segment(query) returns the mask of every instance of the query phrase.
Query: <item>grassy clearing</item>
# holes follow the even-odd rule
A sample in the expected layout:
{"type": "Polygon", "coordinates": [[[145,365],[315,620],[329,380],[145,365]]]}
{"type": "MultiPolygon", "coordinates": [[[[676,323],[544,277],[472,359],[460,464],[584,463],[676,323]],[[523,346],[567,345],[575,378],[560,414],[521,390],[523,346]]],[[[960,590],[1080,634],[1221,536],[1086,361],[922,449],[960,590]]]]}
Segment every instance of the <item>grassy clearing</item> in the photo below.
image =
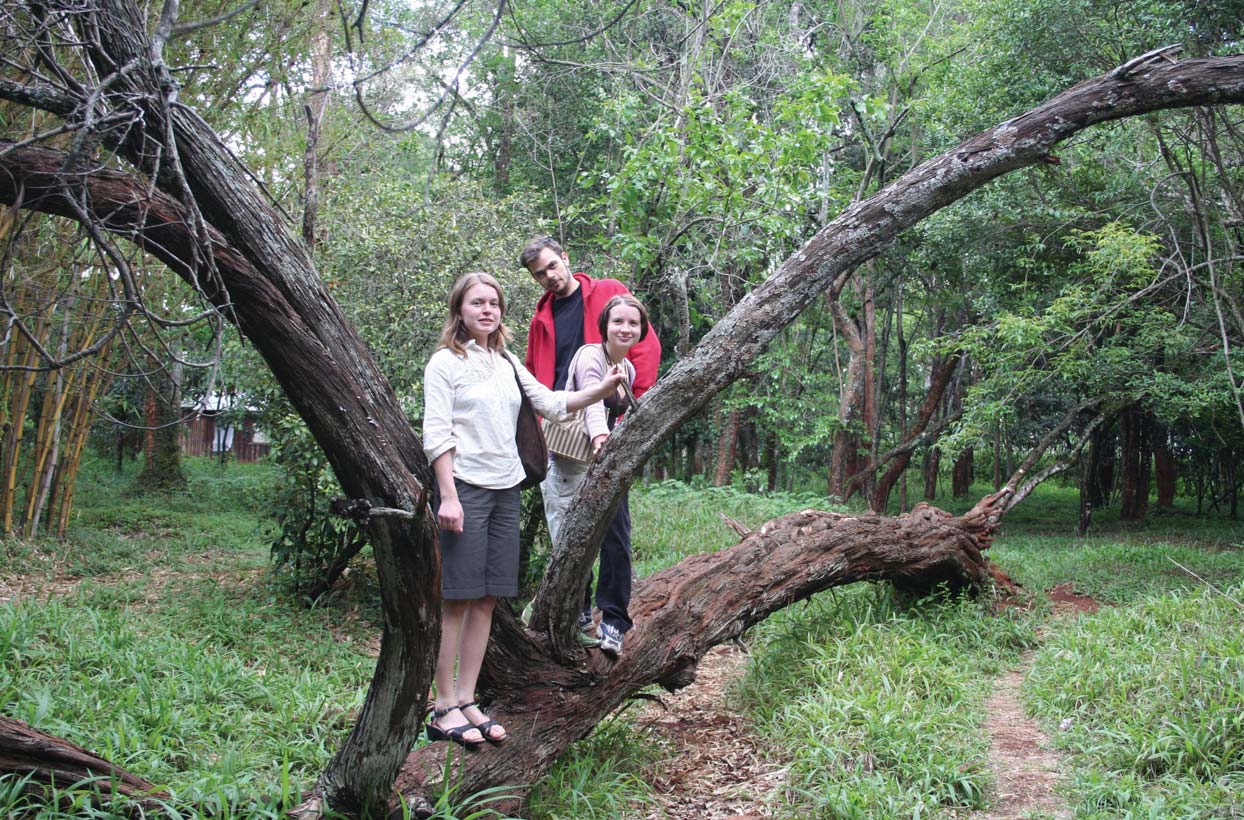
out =
{"type": "Polygon", "coordinates": [[[1229,588],[1170,591],[1139,597],[1133,602],[1063,626],[1043,647],[1026,682],[1026,697],[1036,714],[1049,725],[1060,747],[1070,753],[1070,771],[1074,772],[1069,791],[1080,819],[1119,818],[1223,818],[1244,816],[1244,639],[1238,626],[1244,611],[1244,584],[1229,588]]]}
{"type": "MultiPolygon", "coordinates": [[[[991,678],[1045,634],[1025,692],[1071,759],[1068,793],[1081,818],[1225,818],[1244,815],[1244,737],[1239,606],[1206,589],[1199,577],[1244,601],[1244,533],[1232,523],[1168,513],[1129,527],[1100,514],[1088,539],[1073,537],[1074,493],[1044,486],[1009,516],[992,558],[1035,594],[1062,582],[1113,606],[1074,621],[1048,618],[1048,607],[993,616],[971,601],[899,605],[885,588],[866,585],[826,592],[775,617],[749,634],[752,663],[732,692],[772,751],[790,767],[786,787],[770,797],[770,812],[782,818],[949,818],[990,800],[981,709],[991,678]]],[[[21,593],[0,608],[0,699],[6,713],[75,740],[173,792],[183,817],[278,817],[309,786],[349,728],[372,671],[376,620],[369,588],[307,611],[269,580],[265,517],[269,468],[191,460],[187,493],[153,498],[133,494],[133,477],[95,464],[81,485],[77,518],[68,542],[0,542],[0,591],[20,581],[21,593]]],[[[625,818],[652,811],[644,774],[661,765],[663,750],[622,711],[570,751],[533,791],[525,815],[533,820],[625,818]]],[[[752,525],[817,503],[800,495],[753,496],[733,489],[693,489],[671,482],[636,488],[631,497],[637,572],[646,575],[693,553],[716,550],[736,542],[719,513],[752,525]]],[[[89,787],[67,791],[65,806],[32,805],[11,779],[0,783],[0,817],[112,817],[89,787]]],[[[445,795],[442,817],[494,816],[487,802],[491,795],[445,795]]]]}
{"type": "MultiPolygon", "coordinates": [[[[117,475],[97,464],[83,477],[73,530],[65,543],[6,544],[5,575],[42,579],[64,595],[21,597],[0,608],[0,698],[5,713],[81,744],[176,794],[175,804],[194,804],[198,811],[224,817],[278,816],[309,786],[351,726],[375,663],[366,647],[375,633],[363,610],[339,604],[308,612],[271,584],[265,574],[269,554],[261,525],[270,470],[262,465],[226,465],[192,459],[187,465],[188,491],[163,498],[134,494],[132,474],[117,475]]],[[[96,816],[99,804],[88,787],[72,797],[69,809],[41,805],[32,817],[96,816]]],[[[0,788],[0,817],[17,814],[20,799],[12,782],[0,788]]]]}

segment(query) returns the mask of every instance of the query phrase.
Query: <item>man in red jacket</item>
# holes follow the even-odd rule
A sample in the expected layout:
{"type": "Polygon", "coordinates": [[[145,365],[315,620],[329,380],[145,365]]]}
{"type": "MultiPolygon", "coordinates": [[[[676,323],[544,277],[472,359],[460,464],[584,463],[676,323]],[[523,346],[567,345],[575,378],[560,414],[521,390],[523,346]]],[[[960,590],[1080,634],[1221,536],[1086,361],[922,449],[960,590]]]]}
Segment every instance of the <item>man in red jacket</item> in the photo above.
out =
{"type": "MultiPolygon", "coordinates": [[[[583,272],[571,272],[568,256],[556,240],[547,236],[531,240],[518,259],[545,291],[538,303],[529,330],[525,365],[539,381],[554,390],[565,389],[570,361],[581,345],[602,342],[597,321],[602,308],[614,295],[629,294],[627,287],[615,279],[594,279],[583,272]]],[[[601,648],[615,655],[621,652],[624,634],[633,626],[628,611],[631,589],[630,514],[625,495],[601,545],[599,579],[594,600],[601,613],[601,624],[596,628],[601,648]]],[[[547,478],[540,484],[551,538],[556,541],[563,520],[587,467],[567,459],[552,457],[547,478]]],[[[628,352],[635,369],[634,393],[638,398],[655,383],[662,350],[654,328],[628,352]]],[[[586,631],[592,627],[592,597],[590,580],[578,624],[586,631]]]]}

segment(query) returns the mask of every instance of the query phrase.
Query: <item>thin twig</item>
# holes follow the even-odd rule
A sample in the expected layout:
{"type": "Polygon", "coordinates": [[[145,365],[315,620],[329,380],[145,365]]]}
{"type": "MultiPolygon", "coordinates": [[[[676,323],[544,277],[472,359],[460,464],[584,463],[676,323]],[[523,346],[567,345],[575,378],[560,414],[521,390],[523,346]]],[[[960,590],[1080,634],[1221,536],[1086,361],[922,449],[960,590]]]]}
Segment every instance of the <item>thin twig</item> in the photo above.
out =
{"type": "Polygon", "coordinates": [[[1242,609],[1244,609],[1244,602],[1239,601],[1193,571],[1179,562],[1167,555],[1167,557],[1170,561],[1182,570],[1205,585],[1218,594],[1242,609]]]}

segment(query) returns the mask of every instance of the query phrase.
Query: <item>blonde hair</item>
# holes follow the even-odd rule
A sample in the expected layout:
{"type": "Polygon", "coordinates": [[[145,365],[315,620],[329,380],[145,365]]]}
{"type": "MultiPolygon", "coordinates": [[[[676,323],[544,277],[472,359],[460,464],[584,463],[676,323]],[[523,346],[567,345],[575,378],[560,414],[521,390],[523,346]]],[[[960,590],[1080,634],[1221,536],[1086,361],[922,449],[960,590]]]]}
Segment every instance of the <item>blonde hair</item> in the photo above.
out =
{"type": "Polygon", "coordinates": [[[503,350],[511,335],[503,320],[507,311],[505,299],[501,286],[496,278],[485,272],[471,272],[459,277],[451,289],[448,299],[448,314],[440,336],[437,349],[448,348],[461,357],[465,354],[465,344],[469,336],[461,314],[462,306],[467,290],[475,284],[483,284],[493,288],[497,293],[502,320],[486,340],[490,350],[503,350]]]}

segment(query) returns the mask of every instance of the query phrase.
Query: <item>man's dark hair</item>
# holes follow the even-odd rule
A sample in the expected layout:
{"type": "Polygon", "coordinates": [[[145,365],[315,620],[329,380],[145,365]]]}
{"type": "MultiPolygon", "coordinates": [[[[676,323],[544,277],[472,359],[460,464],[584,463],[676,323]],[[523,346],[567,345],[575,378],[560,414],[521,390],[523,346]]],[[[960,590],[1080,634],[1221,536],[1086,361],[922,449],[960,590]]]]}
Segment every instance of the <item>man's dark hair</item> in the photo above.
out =
{"type": "Polygon", "coordinates": [[[529,269],[529,266],[544,249],[549,249],[560,256],[565,253],[559,242],[551,236],[543,236],[531,240],[522,251],[519,257],[520,265],[525,269],[529,269]]]}

